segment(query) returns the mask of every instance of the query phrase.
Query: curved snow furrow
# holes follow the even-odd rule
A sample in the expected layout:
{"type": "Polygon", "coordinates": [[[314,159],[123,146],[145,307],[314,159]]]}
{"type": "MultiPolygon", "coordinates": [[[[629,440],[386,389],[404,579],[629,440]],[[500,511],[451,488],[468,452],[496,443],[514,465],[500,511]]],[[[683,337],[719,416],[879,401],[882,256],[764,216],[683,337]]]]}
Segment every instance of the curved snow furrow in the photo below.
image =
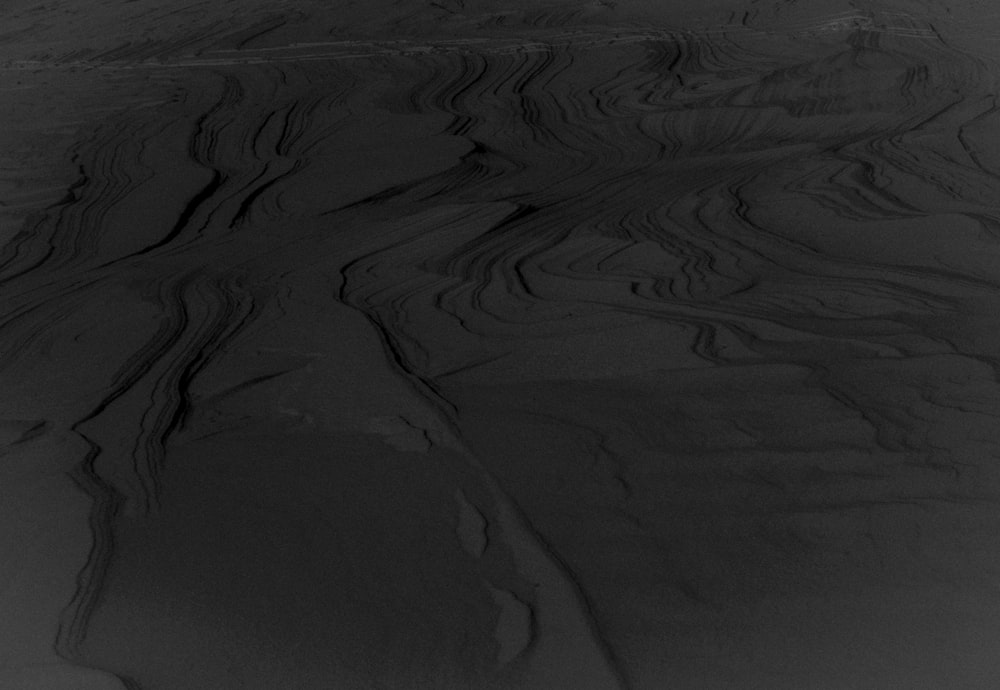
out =
{"type": "MultiPolygon", "coordinates": [[[[906,169],[886,151],[887,144],[912,154],[920,148],[898,137],[913,130],[913,121],[935,116],[950,107],[947,94],[928,104],[927,96],[955,70],[934,71],[907,61],[927,55],[906,36],[866,37],[867,26],[857,25],[855,45],[815,60],[760,73],[760,55],[736,45],[735,39],[715,43],[705,38],[689,38],[685,49],[662,49],[656,59],[621,68],[597,88],[558,92],[560,83],[573,83],[573,60],[565,61],[557,77],[543,73],[547,61],[526,53],[504,74],[462,84],[465,123],[460,130],[498,151],[505,151],[505,139],[517,140],[522,160],[535,148],[552,154],[587,163],[581,167],[561,165],[558,183],[512,197],[539,209],[531,217],[497,228],[452,253],[439,270],[463,282],[441,291],[431,302],[448,305],[468,326],[477,323],[476,312],[505,323],[533,323],[564,295],[587,294],[586,281],[596,280],[596,293],[609,281],[627,283],[634,297],[687,305],[708,299],[722,312],[725,299],[736,299],[732,312],[793,324],[796,308],[777,308],[782,298],[768,297],[754,308],[753,290],[765,273],[777,271],[774,260],[788,269],[804,250],[817,267],[823,263],[809,244],[750,220],[745,213],[716,203],[726,187],[742,190],[734,201],[752,214],[759,203],[755,191],[773,185],[765,170],[803,158],[823,161],[825,167],[786,177],[779,189],[789,195],[815,200],[848,223],[916,218],[923,213],[881,181],[899,176],[888,165],[906,169]],[[741,161],[731,183],[696,191],[686,185],[667,193],[675,198],[668,206],[650,206],[638,191],[630,195],[614,182],[614,158],[593,156],[600,144],[616,144],[617,161],[635,161],[644,149],[619,128],[617,137],[593,135],[612,118],[628,121],[661,145],[661,160],[719,159],[741,161]],[[579,273],[576,242],[578,221],[598,214],[600,234],[629,223],[625,218],[661,212],[672,220],[652,233],[674,263],[667,279],[579,273]],[[845,80],[861,73],[884,74],[900,91],[872,88],[870,108],[893,115],[891,122],[865,123],[864,106],[844,105],[845,80]],[[713,90],[702,95],[693,90],[678,104],[672,83],[649,81],[651,67],[667,76],[685,74],[681,81],[712,80],[713,90]],[[527,122],[529,131],[509,136],[467,123],[501,121],[513,117],[527,122]],[[832,115],[863,123],[852,141],[822,121],[832,115]],[[527,93],[538,93],[529,110],[507,111],[498,119],[493,102],[522,102],[527,93]],[[658,131],[651,128],[650,105],[659,103],[671,109],[655,115],[658,131]],[[762,234],[772,243],[767,250],[751,249],[762,234]],[[684,197],[701,200],[678,216],[684,197]],[[636,201],[640,206],[616,217],[616,210],[636,201]],[[721,72],[737,75],[730,85],[718,78],[721,72]],[[539,108],[548,98],[559,105],[551,109],[539,108]],[[462,315],[460,293],[472,311],[462,315]],[[661,91],[635,97],[645,86],[661,91]],[[768,153],[756,160],[744,157],[754,151],[768,153]],[[807,94],[804,101],[790,100],[788,94],[807,94]],[[579,159],[570,142],[586,153],[579,159]],[[556,139],[547,138],[546,130],[558,132],[556,139]]],[[[885,264],[873,263],[868,287],[842,293],[840,298],[865,311],[863,296],[876,286],[906,303],[906,291],[914,289],[912,275],[905,267],[894,280],[872,281],[875,272],[887,270],[885,264]]],[[[803,294],[800,304],[805,319],[844,319],[855,313],[803,294]]],[[[646,185],[660,174],[668,184],[677,182],[672,168],[659,168],[654,161],[620,178],[633,184],[641,176],[646,185]]],[[[518,175],[539,172],[522,165],[507,178],[515,189],[518,175]]],[[[932,307],[917,299],[908,307],[926,315],[932,307]]],[[[772,55],[770,64],[788,63],[788,55],[772,55]]],[[[961,57],[937,47],[954,64],[961,57]]],[[[405,310],[405,300],[395,300],[392,309],[405,310]]],[[[941,190],[962,196],[966,192],[946,186],[941,190]]],[[[895,307],[890,299],[884,307],[890,314],[895,307]]],[[[627,308],[623,302],[612,301],[613,308],[627,308]]],[[[459,180],[445,190],[459,189],[459,180]]]]}
{"type": "MultiPolygon", "coordinates": [[[[337,666],[372,670],[351,655],[395,616],[421,630],[435,579],[455,577],[455,638],[495,667],[484,688],[578,687],[592,671],[602,687],[731,686],[744,664],[773,679],[803,656],[811,670],[825,660],[782,635],[749,639],[806,601],[824,613],[798,621],[817,641],[837,636],[813,626],[833,605],[811,599],[827,582],[838,597],[859,572],[882,588],[907,579],[907,568],[964,525],[995,491],[996,316],[1000,240],[994,65],[955,48],[916,19],[850,12],[764,26],[764,9],[706,31],[567,29],[611,8],[593,6],[495,14],[466,38],[419,41],[322,40],[281,45],[292,19],[259,20],[228,35],[235,47],[197,53],[194,39],[69,51],[52,63],[132,67],[158,60],[157,80],[178,80],[171,105],[118,114],[76,148],[81,174],[62,204],[3,248],[0,326],[17,414],[62,428],[86,447],[73,477],[92,500],[92,548],[58,638],[62,656],[126,667],[133,649],[110,633],[159,567],[201,561],[206,581],[167,604],[201,595],[209,613],[179,606],[197,644],[238,634],[254,652],[187,649],[200,671],[155,666],[159,632],[135,629],[136,683],[238,686],[261,663],[263,683],[337,666]],[[346,571],[364,562],[405,608],[388,612],[329,583],[360,582],[346,571]],[[197,476],[208,463],[236,516],[222,519],[170,478],[197,476]],[[396,546],[352,542],[350,511],[322,513],[351,500],[396,546]],[[216,582],[211,565],[232,530],[261,562],[226,561],[216,582]],[[204,544],[183,513],[219,517],[222,546],[204,544]],[[282,607],[300,615],[321,642],[281,650],[277,640],[300,625],[282,607]],[[150,536],[170,549],[142,551],[152,564],[108,575],[150,536]],[[260,505],[248,509],[239,481],[255,471],[260,505]],[[368,462],[386,483],[356,497],[368,462]],[[223,456],[261,446],[252,469],[223,456]],[[459,496],[458,514],[439,513],[439,496],[459,496]],[[239,631],[217,622],[235,611],[248,623],[239,631]],[[171,460],[183,451],[189,475],[171,474],[171,460]],[[421,561],[424,546],[440,550],[444,565],[421,561]],[[296,484],[297,461],[317,475],[296,484]],[[905,533],[905,549],[879,543],[905,533]]],[[[906,606],[865,614],[876,632],[856,631],[884,657],[914,660],[896,632],[923,630],[903,615],[920,601],[902,593],[906,606]]],[[[987,574],[987,538],[975,534],[965,555],[987,574]]],[[[462,3],[443,3],[435,12],[465,28],[462,3]]],[[[843,671],[834,685],[892,685],[843,671]]],[[[789,673],[787,686],[810,687],[809,670],[789,673]]]]}
{"type": "Polygon", "coordinates": [[[152,178],[153,172],[143,169],[139,161],[143,136],[150,136],[137,127],[125,127],[105,133],[78,154],[88,159],[88,166],[82,166],[86,181],[80,188],[75,199],[55,221],[57,228],[50,242],[56,250],[46,263],[49,270],[61,270],[93,261],[94,257],[112,255],[120,238],[115,238],[108,219],[110,212],[141,185],[152,178]]]}
{"type": "Polygon", "coordinates": [[[190,404],[187,391],[192,380],[245,324],[253,310],[253,304],[233,282],[221,281],[217,285],[201,277],[162,284],[160,298],[165,318],[157,332],[141,349],[135,351],[116,373],[102,401],[83,418],[72,425],[73,430],[85,439],[91,449],[76,475],[79,485],[94,499],[91,515],[94,543],[85,568],[81,571],[75,596],[66,609],[58,640],[59,651],[67,658],[75,658],[86,639],[89,620],[98,605],[107,570],[116,553],[113,533],[117,522],[156,510],[168,438],[182,427],[190,404]]]}

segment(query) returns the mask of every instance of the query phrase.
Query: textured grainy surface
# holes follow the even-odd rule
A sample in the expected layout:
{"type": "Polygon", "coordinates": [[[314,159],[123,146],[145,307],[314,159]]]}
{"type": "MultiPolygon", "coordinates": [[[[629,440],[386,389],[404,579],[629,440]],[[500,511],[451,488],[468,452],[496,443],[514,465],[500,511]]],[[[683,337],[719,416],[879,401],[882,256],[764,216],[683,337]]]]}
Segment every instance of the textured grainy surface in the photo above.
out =
{"type": "Polygon", "coordinates": [[[1000,686],[1000,113],[1000,14],[984,3],[649,2],[529,5],[492,2],[154,3],[4,3],[0,44],[0,687],[33,690],[370,689],[990,689],[1000,686]]]}

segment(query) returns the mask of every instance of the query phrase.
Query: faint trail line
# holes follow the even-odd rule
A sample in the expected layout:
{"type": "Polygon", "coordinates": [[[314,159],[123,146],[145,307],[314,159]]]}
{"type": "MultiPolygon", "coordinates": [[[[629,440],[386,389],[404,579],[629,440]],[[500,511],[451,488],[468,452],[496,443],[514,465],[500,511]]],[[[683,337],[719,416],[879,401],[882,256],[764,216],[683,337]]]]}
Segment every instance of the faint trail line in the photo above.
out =
{"type": "Polygon", "coordinates": [[[696,29],[682,28],[636,29],[629,27],[610,27],[601,33],[590,29],[536,36],[531,39],[495,37],[444,39],[426,43],[405,40],[387,41],[331,41],[296,43],[252,49],[211,49],[198,54],[178,57],[128,61],[91,59],[87,60],[19,60],[0,63],[0,71],[28,71],[44,68],[87,69],[165,69],[267,64],[285,62],[356,60],[384,56],[409,57],[450,52],[496,54],[546,51],[556,47],[597,47],[656,41],[675,42],[730,34],[749,37],[764,37],[780,34],[824,34],[858,30],[912,37],[934,37],[937,33],[931,28],[918,28],[912,16],[901,13],[873,13],[849,12],[836,15],[760,28],[742,22],[696,29]],[[339,48],[343,50],[317,51],[318,48],[339,48]],[[892,25],[884,20],[899,21],[892,25]]]}

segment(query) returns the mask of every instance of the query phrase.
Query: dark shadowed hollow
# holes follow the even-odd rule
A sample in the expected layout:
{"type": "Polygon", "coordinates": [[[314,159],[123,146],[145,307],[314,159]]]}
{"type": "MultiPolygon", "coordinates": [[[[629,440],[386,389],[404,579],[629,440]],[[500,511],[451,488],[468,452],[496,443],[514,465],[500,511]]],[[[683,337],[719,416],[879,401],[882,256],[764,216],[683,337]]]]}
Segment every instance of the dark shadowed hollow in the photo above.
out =
{"type": "Polygon", "coordinates": [[[4,690],[992,690],[1000,683],[1000,10],[983,1],[631,0],[571,3],[522,0],[32,1],[5,0],[0,15],[0,682],[4,690]]]}

